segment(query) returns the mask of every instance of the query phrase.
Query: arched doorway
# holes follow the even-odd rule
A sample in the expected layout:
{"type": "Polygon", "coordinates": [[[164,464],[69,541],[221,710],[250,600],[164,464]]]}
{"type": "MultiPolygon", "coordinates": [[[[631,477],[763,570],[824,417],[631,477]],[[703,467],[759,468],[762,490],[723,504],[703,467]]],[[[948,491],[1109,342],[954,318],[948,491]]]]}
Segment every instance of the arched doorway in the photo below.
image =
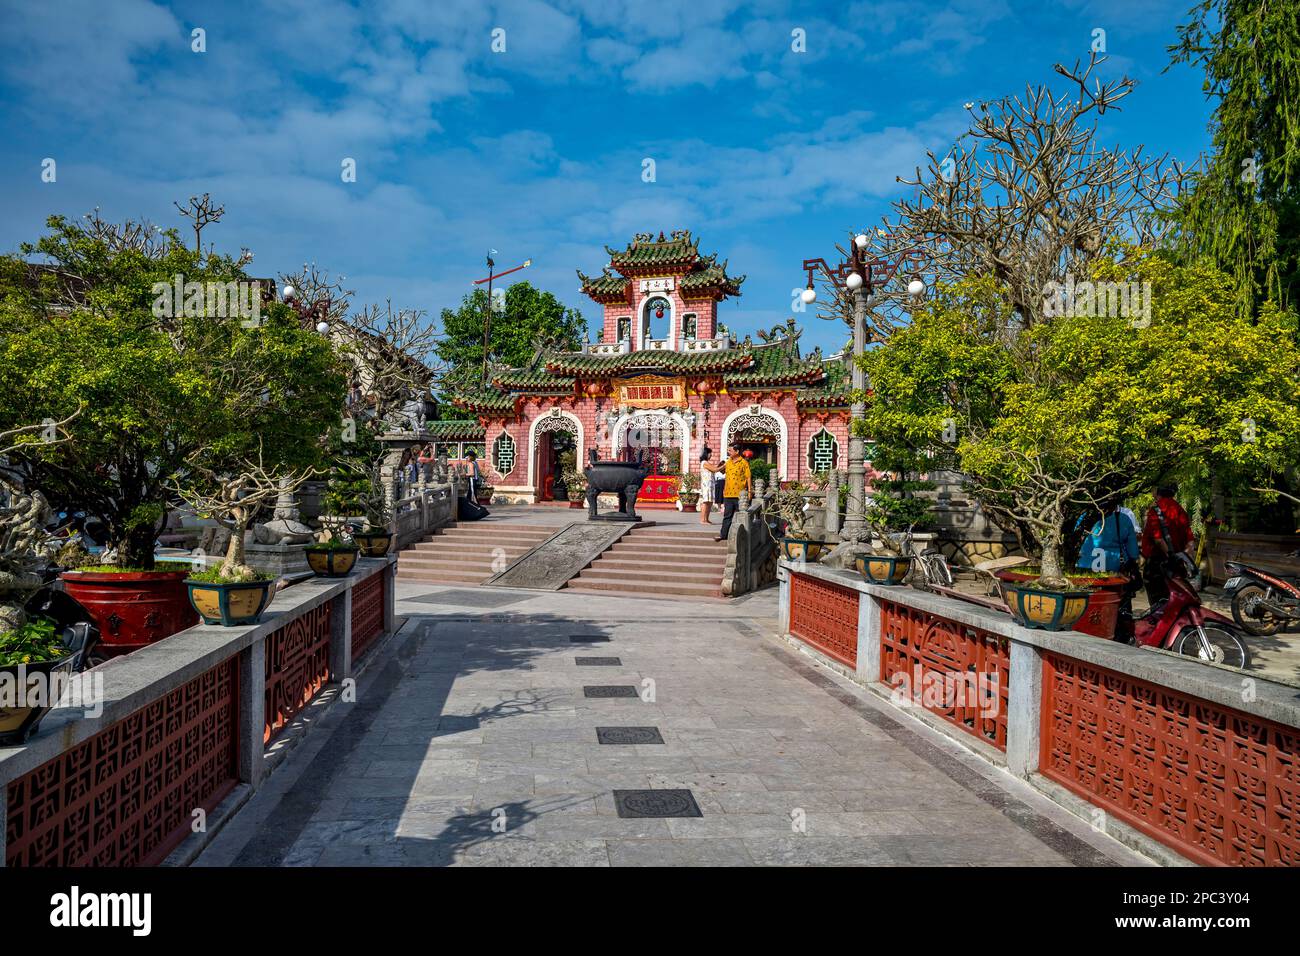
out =
{"type": "Polygon", "coordinates": [[[784,418],[763,408],[751,407],[750,409],[733,412],[724,423],[723,454],[727,445],[736,444],[749,461],[763,461],[769,464],[774,474],[784,477],[787,472],[785,457],[786,451],[786,431],[784,418]]]}
{"type": "Polygon", "coordinates": [[[562,474],[561,456],[574,455],[575,465],[581,465],[582,449],[582,430],[579,422],[573,415],[556,410],[538,418],[532,426],[530,440],[530,484],[538,501],[557,500],[555,482],[562,474]]]}
{"type": "Polygon", "coordinates": [[[652,474],[667,475],[680,475],[688,464],[690,444],[690,432],[685,420],[660,410],[645,410],[632,413],[620,419],[614,430],[612,453],[618,458],[633,459],[639,450],[648,458],[652,474]]]}

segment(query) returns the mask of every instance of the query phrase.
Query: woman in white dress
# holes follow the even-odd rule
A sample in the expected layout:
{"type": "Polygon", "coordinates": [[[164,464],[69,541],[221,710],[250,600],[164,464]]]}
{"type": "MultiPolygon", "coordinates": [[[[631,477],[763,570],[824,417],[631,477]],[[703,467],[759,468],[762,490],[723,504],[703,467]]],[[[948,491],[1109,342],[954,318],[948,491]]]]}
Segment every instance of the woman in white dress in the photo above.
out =
{"type": "Polygon", "coordinates": [[[708,446],[704,446],[701,452],[699,462],[700,492],[699,506],[701,524],[711,524],[710,512],[715,500],[715,474],[719,467],[711,461],[711,450],[708,446]]]}

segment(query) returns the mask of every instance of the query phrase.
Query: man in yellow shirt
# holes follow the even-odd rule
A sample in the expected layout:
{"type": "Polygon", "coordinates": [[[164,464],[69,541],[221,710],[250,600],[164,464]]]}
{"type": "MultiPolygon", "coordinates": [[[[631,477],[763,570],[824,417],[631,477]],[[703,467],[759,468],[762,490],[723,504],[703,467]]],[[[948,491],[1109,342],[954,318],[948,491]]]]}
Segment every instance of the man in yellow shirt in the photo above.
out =
{"type": "Polygon", "coordinates": [[[727,539],[738,503],[741,492],[745,491],[752,495],[752,482],[749,464],[741,455],[738,447],[732,444],[727,447],[728,457],[723,466],[725,473],[723,496],[724,509],[723,520],[718,537],[714,539],[720,541],[727,539]]]}

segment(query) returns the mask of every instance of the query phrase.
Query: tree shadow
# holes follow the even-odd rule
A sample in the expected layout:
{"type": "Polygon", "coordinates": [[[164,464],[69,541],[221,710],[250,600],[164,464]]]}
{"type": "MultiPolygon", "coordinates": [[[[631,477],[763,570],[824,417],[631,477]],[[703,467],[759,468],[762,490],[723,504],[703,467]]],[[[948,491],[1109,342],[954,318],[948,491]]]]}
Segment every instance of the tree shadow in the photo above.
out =
{"type": "Polygon", "coordinates": [[[389,655],[373,663],[356,688],[356,703],[335,705],[346,709],[330,735],[282,796],[232,863],[236,866],[279,866],[319,854],[344,861],[341,865],[365,864],[360,852],[373,853],[370,860],[385,865],[448,865],[486,840],[521,840],[519,833],[546,813],[567,811],[597,798],[597,794],[532,797],[532,759],[484,745],[483,732],[504,722],[560,712],[582,698],[583,668],[573,667],[571,687],[558,688],[481,684],[485,700],[458,714],[447,710],[457,684],[488,673],[535,675],[538,659],[569,648],[579,655],[604,643],[570,642],[571,634],[607,638],[608,632],[594,624],[556,614],[409,614],[408,633],[377,653],[389,655]],[[510,773],[481,775],[475,755],[490,754],[507,764],[516,759],[527,771],[517,774],[520,794],[512,797],[510,773]],[[501,795],[490,807],[478,805],[475,797],[501,795]],[[446,761],[427,759],[439,751],[455,755],[446,761]],[[416,827],[417,835],[404,835],[407,827],[416,827]],[[332,848],[348,848],[340,853],[324,854],[332,848]]]}

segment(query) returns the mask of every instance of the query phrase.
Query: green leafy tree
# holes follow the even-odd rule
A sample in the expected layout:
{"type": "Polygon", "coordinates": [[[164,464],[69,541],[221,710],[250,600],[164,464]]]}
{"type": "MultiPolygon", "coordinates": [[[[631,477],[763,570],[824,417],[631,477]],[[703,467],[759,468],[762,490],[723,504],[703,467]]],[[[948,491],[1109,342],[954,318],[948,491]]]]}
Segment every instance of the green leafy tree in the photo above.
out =
{"type": "Polygon", "coordinates": [[[206,299],[188,316],[182,307],[160,309],[155,284],[185,281],[224,283],[248,280],[240,260],[188,250],[174,231],[160,232],[131,222],[115,228],[94,219],[89,225],[51,216],[48,235],[22,247],[22,256],[0,257],[0,373],[7,385],[0,395],[0,430],[13,424],[63,419],[78,408],[85,409],[68,427],[70,441],[56,445],[24,445],[8,465],[60,509],[84,511],[103,520],[122,566],[152,568],[154,541],[173,499],[171,485],[195,461],[216,472],[263,449],[267,469],[308,467],[319,460],[322,436],[338,422],[346,383],[340,361],[325,338],[302,328],[292,311],[278,302],[264,305],[257,320],[234,314],[206,299]],[[48,264],[34,268],[24,257],[42,255],[48,264]]]}
{"type": "Polygon", "coordinates": [[[1236,314],[1234,281],[1208,265],[1180,266],[1139,249],[1096,263],[1092,277],[1099,281],[1151,283],[1150,316],[1071,314],[1028,328],[1015,320],[993,280],[972,280],[941,290],[936,300],[918,311],[912,324],[864,359],[874,389],[866,426],[881,445],[937,448],[952,454],[972,493],[989,514],[1012,527],[1042,554],[1043,581],[1057,585],[1064,579],[1064,535],[1080,514],[1109,496],[1145,490],[1163,476],[1194,468],[1213,469],[1235,488],[1285,474],[1300,454],[1300,350],[1295,346],[1293,317],[1269,307],[1255,321],[1236,314]]]}
{"type": "MultiPolygon", "coordinates": [[[[503,312],[493,312],[490,323],[488,356],[491,363],[518,367],[532,360],[540,342],[562,349],[576,349],[582,346],[587,324],[581,313],[567,307],[552,294],[538,289],[527,282],[518,282],[505,289],[503,312]]],[[[482,384],[484,320],[488,297],[485,289],[480,288],[465,296],[458,308],[441,310],[443,337],[437,348],[438,357],[449,367],[440,381],[443,396],[480,389],[482,384]]]]}
{"type": "Polygon", "coordinates": [[[1245,314],[1257,312],[1262,302],[1270,299],[1293,309],[1300,301],[1300,13],[1294,0],[1204,0],[1190,10],[1191,20],[1178,28],[1178,42],[1169,48],[1174,63],[1192,64],[1205,70],[1204,92],[1215,104],[1210,126],[1214,150],[1175,214],[1185,246],[1195,253],[1208,254],[1237,280],[1237,308],[1245,314]]]}

